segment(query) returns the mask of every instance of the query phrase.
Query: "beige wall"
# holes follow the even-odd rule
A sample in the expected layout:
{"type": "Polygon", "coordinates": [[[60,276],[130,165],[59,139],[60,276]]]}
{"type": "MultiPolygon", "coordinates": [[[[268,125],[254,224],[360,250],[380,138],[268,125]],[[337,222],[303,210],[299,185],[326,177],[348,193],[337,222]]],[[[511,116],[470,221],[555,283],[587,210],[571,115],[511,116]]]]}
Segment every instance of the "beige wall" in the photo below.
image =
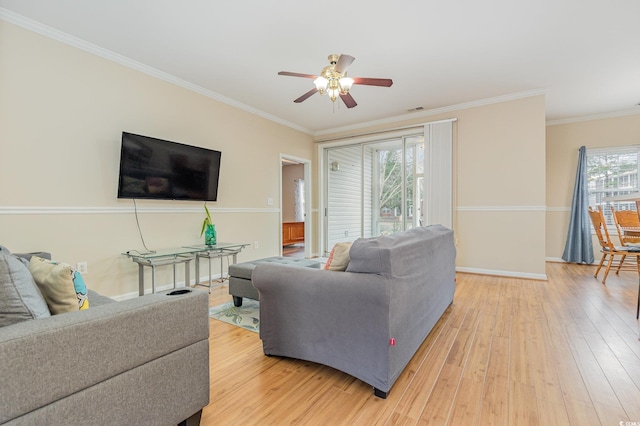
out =
{"type": "MultiPolygon", "coordinates": [[[[279,249],[278,179],[280,154],[313,159],[313,222],[318,224],[318,194],[317,151],[312,145],[312,137],[83,51],[0,21],[0,180],[0,243],[15,251],[50,250],[59,261],[89,263],[88,285],[108,295],[127,295],[137,291],[137,267],[119,252],[142,248],[130,200],[115,199],[120,139],[123,130],[223,151],[219,201],[211,204],[220,240],[258,242],[259,248],[247,247],[240,260],[275,255],[279,249]],[[274,198],[270,207],[266,198],[274,198]]],[[[564,248],[578,146],[597,147],[637,144],[640,131],[640,115],[547,126],[545,144],[544,96],[539,95],[360,129],[351,133],[364,133],[455,117],[455,219],[459,270],[533,277],[544,277],[544,258],[559,259],[564,248]]],[[[157,248],[200,242],[201,203],[138,201],[140,224],[148,247],[157,248]]],[[[343,132],[317,138],[327,140],[350,134],[343,132]]],[[[320,237],[314,225],[314,253],[320,237]]],[[[169,272],[162,272],[158,280],[167,283],[169,272]]]]}
{"type": "MultiPolygon", "coordinates": [[[[454,191],[454,224],[457,240],[457,266],[459,271],[545,279],[545,95],[534,95],[517,99],[485,105],[465,108],[445,113],[368,129],[359,129],[358,134],[451,118],[457,119],[454,129],[454,180],[456,184],[454,191]]],[[[345,137],[349,133],[322,136],[328,142],[339,137],[345,137]]]]}
{"type": "MultiPolygon", "coordinates": [[[[0,20],[0,182],[0,243],[13,251],[47,250],[52,252],[55,259],[75,265],[77,261],[88,261],[89,273],[84,277],[89,287],[110,296],[137,294],[137,266],[119,253],[143,248],[137,229],[131,200],[117,200],[116,195],[121,131],[127,131],[222,151],[218,203],[209,203],[220,241],[258,242],[259,249],[249,247],[239,256],[241,260],[277,255],[279,251],[279,193],[280,154],[312,159],[313,149],[311,136],[216,101],[207,97],[21,28],[0,20]],[[271,207],[267,203],[268,198],[275,200],[271,207]]],[[[147,246],[151,249],[201,243],[199,232],[203,215],[202,202],[138,201],[140,223],[147,246]]],[[[170,281],[169,267],[159,273],[158,283],[165,284],[170,281]]],[[[183,270],[180,266],[177,277],[183,281],[183,270]]]]}
{"type": "MultiPolygon", "coordinates": [[[[567,236],[572,198],[574,188],[579,148],[584,145],[587,149],[594,148],[613,147],[640,144],[640,114],[599,119],[547,126],[546,132],[547,146],[547,189],[546,202],[547,208],[546,255],[549,260],[561,260],[567,236]]],[[[594,237],[594,256],[599,259],[597,241],[594,237]]]]}

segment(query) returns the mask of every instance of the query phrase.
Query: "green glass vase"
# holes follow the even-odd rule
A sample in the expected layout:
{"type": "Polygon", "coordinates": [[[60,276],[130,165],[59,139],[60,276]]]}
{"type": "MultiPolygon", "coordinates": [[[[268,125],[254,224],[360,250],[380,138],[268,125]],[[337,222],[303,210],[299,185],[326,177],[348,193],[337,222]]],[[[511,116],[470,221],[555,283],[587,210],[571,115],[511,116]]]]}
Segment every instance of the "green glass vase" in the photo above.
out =
{"type": "Polygon", "coordinates": [[[215,224],[207,224],[205,230],[205,244],[209,246],[210,245],[216,245],[217,241],[217,235],[215,227],[215,224]]]}

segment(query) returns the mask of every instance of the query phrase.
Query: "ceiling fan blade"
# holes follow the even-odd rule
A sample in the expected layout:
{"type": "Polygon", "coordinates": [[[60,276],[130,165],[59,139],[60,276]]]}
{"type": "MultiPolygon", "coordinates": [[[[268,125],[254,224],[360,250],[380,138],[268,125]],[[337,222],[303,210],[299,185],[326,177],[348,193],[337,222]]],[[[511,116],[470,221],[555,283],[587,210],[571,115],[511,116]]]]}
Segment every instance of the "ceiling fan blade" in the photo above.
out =
{"type": "Polygon", "coordinates": [[[306,74],[283,71],[279,71],[281,72],[278,72],[278,75],[307,78],[314,79],[318,77],[315,75],[306,74]]]}
{"type": "Polygon", "coordinates": [[[294,103],[300,103],[302,102],[311,96],[318,91],[315,87],[298,98],[294,100],[294,103]]]}
{"type": "Polygon", "coordinates": [[[372,78],[368,78],[354,77],[354,84],[366,85],[386,87],[390,87],[393,83],[394,82],[390,79],[372,78]]]}
{"type": "Polygon", "coordinates": [[[340,97],[348,108],[352,108],[356,106],[357,106],[357,104],[353,97],[352,97],[350,93],[349,93],[342,95],[341,93],[340,97]]]}
{"type": "Polygon", "coordinates": [[[343,73],[353,62],[355,58],[349,55],[343,54],[341,54],[337,62],[335,67],[335,71],[339,73],[343,73]]]}

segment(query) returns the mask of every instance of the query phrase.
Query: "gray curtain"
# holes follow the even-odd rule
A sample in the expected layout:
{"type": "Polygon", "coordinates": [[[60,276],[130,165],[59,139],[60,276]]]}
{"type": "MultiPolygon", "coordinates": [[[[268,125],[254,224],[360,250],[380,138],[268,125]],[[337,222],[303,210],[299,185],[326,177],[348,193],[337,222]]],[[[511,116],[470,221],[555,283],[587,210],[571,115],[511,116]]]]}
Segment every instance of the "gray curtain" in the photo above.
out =
{"type": "Polygon", "coordinates": [[[594,262],[593,248],[592,244],[591,231],[592,226],[588,214],[589,201],[588,197],[587,176],[587,158],[585,145],[579,149],[579,154],[575,185],[573,195],[570,223],[564,252],[561,258],[567,262],[578,263],[585,263],[589,264],[594,262]]]}

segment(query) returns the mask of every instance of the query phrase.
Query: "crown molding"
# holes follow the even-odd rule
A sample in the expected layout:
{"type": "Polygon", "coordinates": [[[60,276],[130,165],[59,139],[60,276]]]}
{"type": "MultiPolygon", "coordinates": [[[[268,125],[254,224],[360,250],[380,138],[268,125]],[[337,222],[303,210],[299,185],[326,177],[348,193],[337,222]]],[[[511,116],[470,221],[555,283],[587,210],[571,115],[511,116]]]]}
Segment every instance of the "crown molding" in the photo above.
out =
{"type": "Polygon", "coordinates": [[[632,115],[636,115],[640,114],[640,107],[634,107],[636,108],[622,110],[618,111],[574,117],[562,119],[552,120],[547,121],[546,125],[550,126],[574,123],[602,119],[619,117],[632,115]]]}
{"type": "Polygon", "coordinates": [[[489,98],[422,111],[404,114],[377,120],[346,126],[317,131],[314,134],[315,137],[336,133],[352,131],[375,126],[390,124],[402,121],[410,120],[472,108],[490,105],[540,95],[546,95],[547,89],[537,89],[535,90],[526,91],[489,98]]]}
{"type": "Polygon", "coordinates": [[[167,73],[133,60],[101,47],[15,13],[0,7],[0,19],[47,37],[135,70],[199,94],[222,103],[304,133],[313,135],[313,131],[263,111],[239,102],[213,91],[189,82],[167,73]]]}

